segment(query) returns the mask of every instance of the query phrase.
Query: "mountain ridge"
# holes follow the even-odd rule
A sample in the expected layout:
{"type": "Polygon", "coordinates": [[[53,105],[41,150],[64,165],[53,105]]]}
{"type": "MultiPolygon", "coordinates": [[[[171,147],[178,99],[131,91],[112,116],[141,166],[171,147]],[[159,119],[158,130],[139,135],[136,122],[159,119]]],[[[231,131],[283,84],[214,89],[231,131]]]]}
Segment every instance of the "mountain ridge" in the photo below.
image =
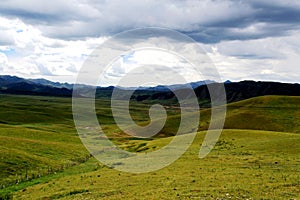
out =
{"type": "MultiPolygon", "coordinates": [[[[116,89],[124,91],[124,93],[134,91],[131,99],[138,101],[152,101],[163,100],[173,102],[177,100],[174,94],[171,90],[176,90],[180,92],[186,92],[189,84],[178,84],[167,86],[163,86],[136,88],[123,88],[112,86],[104,87],[96,86],[90,86],[81,84],[75,86],[80,89],[78,94],[73,94],[73,88],[74,84],[54,82],[44,79],[29,79],[21,78],[16,76],[2,75],[0,78],[0,94],[36,95],[43,96],[48,96],[71,97],[73,95],[80,97],[89,96],[96,88],[96,97],[103,98],[110,98],[114,90],[116,89]]],[[[199,100],[210,100],[210,95],[207,84],[216,92],[221,91],[224,86],[225,89],[228,103],[234,102],[247,99],[258,96],[273,95],[300,96],[300,84],[260,81],[252,81],[250,80],[238,82],[232,82],[228,80],[224,83],[219,83],[210,80],[194,82],[190,83],[190,84],[199,100]]],[[[188,94],[186,98],[190,98],[188,94]]]]}

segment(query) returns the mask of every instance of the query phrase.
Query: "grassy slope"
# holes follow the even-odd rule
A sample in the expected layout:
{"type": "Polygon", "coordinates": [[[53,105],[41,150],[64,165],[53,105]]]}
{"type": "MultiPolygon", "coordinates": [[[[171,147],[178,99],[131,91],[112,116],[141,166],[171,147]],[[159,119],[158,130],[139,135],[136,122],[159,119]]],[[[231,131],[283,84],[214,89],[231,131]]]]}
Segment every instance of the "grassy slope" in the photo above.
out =
{"type": "MultiPolygon", "coordinates": [[[[227,110],[226,119],[224,127],[226,129],[240,129],[257,130],[278,131],[285,132],[300,133],[300,97],[272,96],[265,96],[261,97],[257,97],[235,103],[231,103],[227,105],[227,110]]],[[[160,134],[169,136],[177,132],[178,125],[180,122],[180,115],[170,115],[168,122],[160,134]]],[[[210,123],[211,111],[212,110],[208,109],[201,110],[199,131],[207,130],[210,123]]]]}
{"type": "MultiPolygon", "coordinates": [[[[228,199],[230,198],[235,199],[293,199],[300,198],[300,184],[299,180],[300,164],[299,156],[300,140],[300,135],[296,134],[273,132],[241,130],[225,130],[218,144],[208,157],[201,159],[198,158],[199,147],[203,139],[204,133],[199,133],[196,139],[187,152],[173,164],[161,170],[152,173],[135,175],[135,174],[124,173],[105,167],[94,169],[90,172],[72,175],[65,174],[65,176],[57,178],[41,184],[29,187],[25,190],[15,193],[16,199],[99,199],[103,198],[110,199],[174,199],[177,197],[183,199],[196,198],[215,199],[219,198],[228,199]]],[[[148,147],[155,146],[160,146],[165,144],[170,140],[167,138],[154,140],[147,143],[148,147]]]]}
{"type": "Polygon", "coordinates": [[[227,108],[228,112],[226,119],[225,128],[238,129],[266,130],[287,132],[300,133],[300,97],[269,96],[265,96],[263,97],[258,97],[250,99],[235,103],[229,104],[227,108]]]}
{"type": "Polygon", "coordinates": [[[0,131],[0,144],[1,158],[0,167],[1,171],[0,176],[0,186],[3,187],[9,183],[18,183],[22,181],[58,171],[69,166],[82,162],[87,158],[89,154],[82,145],[79,139],[75,136],[60,133],[56,133],[44,131],[34,130],[28,128],[7,126],[5,127],[1,126],[0,131]]]}
{"type": "MultiPolygon", "coordinates": [[[[42,172],[48,173],[50,167],[51,171],[67,167],[73,164],[81,162],[89,154],[81,144],[76,134],[72,120],[71,105],[71,100],[67,98],[41,97],[20,96],[0,95],[0,104],[1,108],[0,117],[0,141],[1,159],[6,161],[0,163],[1,177],[1,181],[6,182],[14,182],[25,177],[35,177],[42,172]]],[[[257,129],[274,130],[298,133],[300,128],[299,123],[299,117],[300,97],[283,97],[265,96],[251,99],[235,103],[229,105],[225,128],[244,129],[257,129]]],[[[107,107],[110,101],[97,101],[97,112],[101,122],[105,122],[105,127],[109,134],[115,135],[118,130],[113,121],[111,113],[107,107]]],[[[141,122],[147,120],[148,109],[147,106],[135,103],[132,108],[133,119],[141,122]]],[[[179,118],[175,115],[179,111],[175,109],[168,110],[173,116],[169,117],[169,121],[163,131],[163,135],[176,132],[176,128],[179,118]]],[[[285,146],[289,145],[289,140],[280,141],[282,137],[290,134],[279,134],[268,133],[270,137],[265,140],[272,141],[272,137],[276,140],[278,144],[285,146]]],[[[204,130],[209,122],[210,110],[203,110],[201,114],[201,125],[200,130],[204,130]]],[[[140,141],[130,140],[127,148],[130,150],[137,150],[141,151],[148,148],[137,149],[140,141]]],[[[248,131],[247,134],[254,141],[260,140],[257,132],[248,131]]],[[[100,175],[109,178],[109,175],[117,176],[117,172],[104,168],[102,173],[109,173],[106,175],[100,175]]],[[[164,144],[165,139],[149,142],[145,141],[151,146],[159,146],[159,144],[164,144]]],[[[75,185],[72,185],[73,189],[69,188],[63,191],[63,196],[69,192],[80,193],[80,191],[76,192],[75,185]]],[[[299,162],[292,159],[290,164],[296,166],[295,170],[299,170],[299,162]]],[[[14,191],[17,188],[7,188],[4,192],[14,191]]],[[[263,144],[261,149],[268,153],[273,151],[267,150],[263,144]]],[[[181,163],[193,164],[187,158],[181,163]]],[[[153,185],[157,183],[150,174],[147,178],[153,180],[153,185]]],[[[27,186],[23,183],[19,183],[19,189],[27,186]]],[[[134,187],[131,193],[134,193],[134,189],[140,192],[141,189],[134,187]]],[[[42,177],[42,180],[48,180],[51,175],[46,177],[42,177]]],[[[289,176],[290,171],[286,171],[284,176],[289,176]]],[[[194,157],[199,149],[194,149],[194,157]]],[[[51,196],[50,193],[42,193],[47,196],[51,196]]],[[[299,141],[298,136],[294,136],[296,141],[299,141]]],[[[159,180],[163,181],[161,177],[155,176],[159,180]]],[[[101,182],[107,184],[108,179],[101,182]]],[[[279,182],[283,183],[282,179],[277,179],[279,182]]],[[[187,167],[186,174],[191,168],[187,167]]],[[[122,138],[121,142],[128,142],[122,138]]],[[[93,195],[102,195],[92,192],[93,195]]],[[[170,172],[167,176],[173,176],[170,172]]],[[[123,185],[129,185],[125,181],[123,185]]],[[[198,193],[196,189],[192,193],[198,193]]],[[[262,159],[257,156],[256,160],[262,159]]],[[[180,170],[175,173],[181,174],[180,170]]],[[[227,162],[225,158],[224,166],[227,162]]],[[[243,163],[247,167],[248,163],[243,163]]],[[[79,178],[73,174],[74,178],[79,178]]],[[[252,194],[257,194],[254,190],[252,194]]],[[[290,156],[288,152],[286,156],[290,156]]],[[[84,164],[83,168],[87,168],[84,164]]],[[[294,187],[299,187],[299,184],[294,187]]],[[[95,188],[90,191],[96,190],[95,188]]]]}
{"type": "Polygon", "coordinates": [[[80,140],[77,135],[73,126],[70,99],[49,97],[16,96],[12,95],[0,95],[0,105],[1,109],[0,116],[0,150],[1,154],[0,171],[0,188],[6,187],[11,184],[19,183],[26,180],[46,175],[84,161],[90,155],[82,145],[80,140]]]}

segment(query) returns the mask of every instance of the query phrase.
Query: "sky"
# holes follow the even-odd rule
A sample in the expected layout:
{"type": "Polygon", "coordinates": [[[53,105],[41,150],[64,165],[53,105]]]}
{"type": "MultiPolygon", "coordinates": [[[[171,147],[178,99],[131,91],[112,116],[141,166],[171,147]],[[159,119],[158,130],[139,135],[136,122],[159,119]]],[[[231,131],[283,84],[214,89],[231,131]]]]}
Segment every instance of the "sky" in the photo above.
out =
{"type": "MultiPolygon", "coordinates": [[[[203,47],[219,72],[221,79],[234,81],[249,80],[274,81],[300,83],[300,18],[300,0],[294,0],[165,0],[161,1],[149,0],[63,0],[53,0],[49,1],[35,0],[1,0],[0,5],[0,74],[16,75],[27,78],[45,78],[53,81],[66,82],[75,82],[77,75],[88,56],[100,45],[115,34],[135,28],[160,27],[174,30],[185,34],[193,39],[203,47]]],[[[126,67],[134,64],[147,57],[147,52],[141,53],[132,52],[128,55],[123,55],[111,68],[108,73],[115,77],[124,74],[126,67]]],[[[166,63],[177,63],[184,70],[184,65],[170,58],[166,63]]],[[[197,77],[191,77],[190,81],[196,81],[197,77]]]]}

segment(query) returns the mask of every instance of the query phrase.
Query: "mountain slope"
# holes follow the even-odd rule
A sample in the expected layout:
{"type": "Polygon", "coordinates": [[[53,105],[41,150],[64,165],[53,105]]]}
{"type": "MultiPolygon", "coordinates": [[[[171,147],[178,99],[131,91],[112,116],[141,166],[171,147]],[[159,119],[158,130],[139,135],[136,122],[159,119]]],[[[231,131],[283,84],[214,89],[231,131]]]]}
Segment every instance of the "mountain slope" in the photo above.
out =
{"type": "Polygon", "coordinates": [[[71,89],[54,87],[50,85],[45,85],[38,83],[33,82],[29,80],[21,78],[14,76],[0,76],[0,93],[7,94],[12,94],[31,95],[52,96],[71,96],[73,91],[69,90],[71,89]]]}
{"type": "Polygon", "coordinates": [[[28,79],[29,81],[34,83],[39,84],[46,86],[50,86],[58,88],[66,88],[70,90],[73,88],[73,84],[66,83],[54,82],[44,79],[28,79]]]}
{"type": "MultiPolygon", "coordinates": [[[[225,83],[224,86],[226,93],[228,103],[235,102],[242,100],[248,99],[254,97],[269,95],[273,95],[296,96],[300,96],[300,84],[279,83],[277,82],[270,82],[240,81],[242,82],[225,83]]],[[[194,90],[198,98],[203,99],[209,99],[210,97],[208,89],[206,85],[198,87],[194,90]]],[[[214,83],[209,86],[216,92],[222,88],[223,84],[218,83],[214,83]]]]}

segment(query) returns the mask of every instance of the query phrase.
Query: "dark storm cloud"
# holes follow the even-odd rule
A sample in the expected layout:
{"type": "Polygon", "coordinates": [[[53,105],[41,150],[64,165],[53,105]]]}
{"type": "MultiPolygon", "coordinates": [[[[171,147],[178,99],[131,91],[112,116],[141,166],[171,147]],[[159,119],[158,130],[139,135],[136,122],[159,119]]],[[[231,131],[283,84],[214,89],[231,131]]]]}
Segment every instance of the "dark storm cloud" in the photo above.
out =
{"type": "Polygon", "coordinates": [[[3,15],[11,17],[17,17],[22,19],[25,21],[30,21],[30,23],[42,23],[47,24],[52,22],[55,23],[60,22],[58,21],[63,19],[63,18],[57,15],[53,14],[47,14],[35,12],[31,12],[27,10],[17,9],[8,9],[0,8],[0,12],[2,16],[3,15]]]}
{"type": "Polygon", "coordinates": [[[290,4],[290,6],[287,1],[286,4],[282,3],[279,4],[275,2],[269,1],[255,1],[257,2],[251,4],[252,7],[257,10],[257,14],[256,14],[254,19],[258,20],[258,21],[274,23],[300,24],[300,8],[290,4]]]}
{"type": "Polygon", "coordinates": [[[192,0],[182,1],[142,1],[136,0],[120,1],[116,0],[104,1],[85,0],[83,1],[72,1],[68,0],[64,1],[53,0],[49,2],[33,0],[24,1],[18,0],[0,1],[0,15],[7,17],[15,17],[38,27],[44,35],[54,38],[58,38],[66,40],[81,39],[88,37],[95,37],[108,36],[128,29],[152,26],[169,28],[186,33],[194,39],[200,42],[207,43],[216,43],[226,40],[246,40],[289,35],[291,30],[298,30],[300,25],[300,4],[296,1],[289,0],[283,1],[276,0],[272,1],[263,0],[259,1],[253,0],[218,0],[196,1],[192,0]]]}
{"type": "MultiPolygon", "coordinates": [[[[245,5],[247,5],[253,9],[253,12],[249,15],[241,17],[232,18],[228,19],[225,18],[218,21],[206,24],[206,26],[203,26],[197,30],[188,31],[184,32],[194,39],[201,42],[206,43],[217,43],[223,40],[247,40],[264,38],[269,37],[277,37],[289,35],[291,31],[300,29],[300,5],[296,6],[292,5],[279,3],[275,1],[243,1],[245,5]],[[252,31],[246,29],[249,29],[254,26],[258,25],[257,29],[252,31]]],[[[236,1],[236,3],[240,3],[242,1],[236,1]]]]}
{"type": "Polygon", "coordinates": [[[300,26],[297,24],[292,24],[268,23],[260,24],[258,22],[251,24],[247,27],[241,24],[239,26],[233,27],[232,26],[228,27],[223,26],[219,27],[220,26],[214,27],[206,27],[199,30],[187,32],[182,31],[191,37],[195,40],[204,43],[218,43],[225,40],[250,40],[263,38],[270,37],[277,37],[289,35],[292,30],[298,30],[300,26]],[[250,29],[253,28],[253,30],[250,29]]]}
{"type": "Polygon", "coordinates": [[[18,18],[27,23],[34,25],[41,25],[56,26],[58,27],[62,24],[67,24],[73,21],[82,21],[91,20],[96,11],[91,5],[87,5],[86,2],[67,0],[64,1],[56,0],[47,1],[33,0],[24,1],[20,0],[4,0],[0,2],[0,16],[4,16],[10,18],[18,18]]]}

